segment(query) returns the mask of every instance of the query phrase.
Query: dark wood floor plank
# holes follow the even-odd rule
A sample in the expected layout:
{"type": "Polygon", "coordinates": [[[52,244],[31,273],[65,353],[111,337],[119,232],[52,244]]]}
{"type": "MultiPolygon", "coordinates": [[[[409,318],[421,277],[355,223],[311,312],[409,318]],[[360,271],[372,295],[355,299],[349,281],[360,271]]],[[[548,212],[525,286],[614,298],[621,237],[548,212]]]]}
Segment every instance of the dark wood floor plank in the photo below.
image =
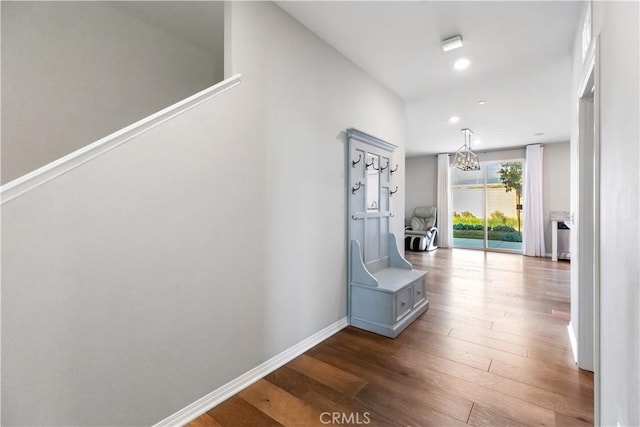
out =
{"type": "Polygon", "coordinates": [[[206,413],[201,416],[187,424],[186,427],[223,427],[210,415],[206,413]]]}
{"type": "Polygon", "coordinates": [[[425,350],[434,343],[488,358],[515,366],[532,370],[540,370],[550,375],[554,375],[560,379],[580,383],[582,381],[580,370],[575,366],[554,364],[532,358],[520,356],[513,353],[506,352],[455,338],[426,333],[421,333],[419,337],[414,336],[413,331],[407,330],[407,346],[425,350]],[[428,338],[424,339],[423,335],[428,335],[428,338]]]}
{"type": "Polygon", "coordinates": [[[349,397],[353,397],[361,389],[367,384],[367,381],[361,378],[343,370],[303,354],[290,362],[287,366],[314,379],[335,390],[349,397]]]}
{"type": "Polygon", "coordinates": [[[493,322],[504,318],[506,311],[504,310],[487,308],[473,307],[468,307],[452,304],[447,301],[437,301],[430,298],[430,308],[436,311],[444,312],[451,314],[475,318],[493,322]]]}
{"type": "Polygon", "coordinates": [[[358,393],[357,399],[365,405],[383,414],[387,417],[394,420],[404,426],[462,427],[467,425],[466,422],[456,419],[441,412],[435,409],[430,406],[418,396],[411,396],[407,398],[395,399],[390,399],[388,390],[375,384],[369,384],[358,393]]]}
{"type": "MultiPolygon", "coordinates": [[[[401,354],[393,355],[385,353],[378,347],[377,351],[367,352],[366,364],[373,366],[375,370],[382,372],[399,383],[400,379],[394,379],[390,372],[396,371],[415,380],[425,388],[434,387],[441,387],[452,393],[473,402],[478,402],[490,407],[495,406],[511,417],[516,416],[530,424],[538,424],[547,425],[552,424],[555,417],[554,409],[563,409],[564,400],[559,404],[555,400],[553,394],[473,368],[468,367],[424,353],[414,351],[410,353],[406,350],[401,354]],[[514,395],[530,399],[526,401],[513,396],[514,395]]],[[[349,348],[344,348],[330,351],[338,354],[337,358],[346,361],[349,357],[349,348]]],[[[352,364],[357,364],[355,357],[352,364]]],[[[459,415],[455,417],[461,419],[459,415]]]]}
{"type": "Polygon", "coordinates": [[[401,364],[407,361],[412,364],[423,365],[448,375],[465,380],[484,387],[534,404],[554,411],[575,417],[581,417],[592,422],[592,413],[584,410],[591,404],[592,396],[576,393],[568,396],[546,388],[540,387],[485,371],[468,367],[424,352],[418,352],[407,349],[405,354],[396,356],[396,362],[401,364]]]}
{"type": "Polygon", "coordinates": [[[580,417],[571,416],[564,414],[560,413],[556,413],[555,421],[555,425],[559,426],[574,427],[590,427],[594,425],[592,419],[587,419],[580,417]]]}
{"type": "MultiPolygon", "coordinates": [[[[463,349],[457,349],[437,341],[424,334],[417,334],[416,331],[421,330],[431,332],[430,328],[422,326],[428,322],[415,322],[410,329],[403,334],[406,342],[406,346],[411,347],[417,347],[421,351],[428,352],[441,357],[472,367],[488,371],[491,363],[491,358],[476,354],[463,349]]],[[[448,335],[438,334],[442,336],[448,335]]]]}
{"type": "Polygon", "coordinates": [[[213,419],[223,427],[243,426],[272,427],[283,426],[281,424],[258,409],[245,400],[238,396],[234,396],[207,412],[206,415],[213,419]]]}
{"type": "Polygon", "coordinates": [[[330,419],[333,413],[345,414],[362,421],[369,420],[369,425],[392,427],[397,427],[401,424],[392,421],[381,414],[386,412],[374,405],[364,405],[358,400],[350,398],[318,381],[293,369],[287,365],[266,376],[266,380],[297,397],[322,410],[324,414],[321,421],[330,419]]]}
{"type": "Polygon", "coordinates": [[[296,397],[284,390],[263,379],[255,383],[251,386],[239,393],[239,396],[273,419],[286,426],[322,426],[321,416],[324,411],[322,408],[318,408],[296,397]]]}
{"type": "MultiPolygon", "coordinates": [[[[449,391],[444,383],[440,386],[431,382],[424,382],[412,375],[404,367],[388,363],[382,364],[374,364],[379,358],[373,354],[367,354],[355,355],[349,350],[324,347],[320,348],[316,347],[310,351],[313,356],[326,362],[337,365],[344,369],[369,379],[369,383],[363,390],[380,390],[380,395],[388,399],[385,404],[396,404],[399,400],[413,402],[422,402],[421,406],[431,408],[439,413],[444,414],[461,421],[466,421],[470,412],[472,404],[470,400],[449,391]]],[[[360,398],[360,393],[355,397],[360,398]]]]}
{"type": "Polygon", "coordinates": [[[431,345],[436,344],[463,351],[490,359],[498,360],[518,366],[527,363],[527,357],[522,356],[512,353],[496,349],[453,337],[434,334],[426,332],[421,332],[417,334],[412,330],[407,332],[407,346],[411,346],[420,349],[425,349],[431,345]]]}
{"type": "Polygon", "coordinates": [[[493,324],[493,320],[489,320],[476,317],[463,313],[458,313],[445,310],[437,309],[439,308],[430,307],[428,313],[429,317],[433,317],[441,319],[453,320],[471,325],[480,326],[488,328],[492,328],[493,324]]]}
{"type": "Polygon", "coordinates": [[[417,318],[416,327],[420,329],[425,330],[442,335],[449,335],[449,334],[453,328],[452,326],[441,323],[431,322],[430,319],[432,318],[423,314],[423,315],[417,318]]]}
{"type": "Polygon", "coordinates": [[[518,344],[498,339],[491,337],[470,332],[456,328],[453,328],[449,335],[451,337],[499,350],[523,356],[528,356],[529,352],[529,346],[518,344]]]}
{"type": "Polygon", "coordinates": [[[492,363],[489,371],[497,375],[512,379],[517,381],[561,394],[568,397],[579,398],[589,401],[593,398],[593,379],[587,374],[579,376],[580,382],[565,381],[556,377],[534,369],[534,370],[514,366],[494,360],[492,363]]]}
{"type": "MultiPolygon", "coordinates": [[[[428,323],[428,324],[442,327],[441,331],[447,331],[444,335],[448,335],[449,330],[455,327],[463,329],[472,328],[475,330],[480,329],[484,329],[490,332],[493,322],[490,322],[486,325],[480,325],[473,323],[460,321],[452,319],[444,318],[438,316],[433,313],[435,311],[429,310],[427,316],[426,313],[417,319],[421,320],[424,323],[428,323]]],[[[436,332],[435,330],[432,332],[436,332]]]]}
{"type": "Polygon", "coordinates": [[[407,259],[420,269],[428,270],[427,289],[431,308],[394,340],[351,327],[343,330],[194,421],[190,427],[263,426],[306,426],[323,425],[322,413],[344,414],[341,423],[369,420],[368,424],[388,427],[407,426],[508,426],[529,425],[584,426],[593,424],[593,374],[579,369],[575,365],[567,332],[568,315],[570,311],[570,264],[504,253],[487,253],[479,251],[441,249],[427,253],[407,253],[407,259]]]}
{"type": "Polygon", "coordinates": [[[525,299],[515,295],[511,296],[493,297],[487,300],[478,296],[466,294],[462,295],[456,294],[452,294],[451,291],[442,293],[437,291],[431,293],[430,299],[435,303],[463,307],[469,311],[480,310],[497,315],[502,316],[505,311],[516,313],[525,316],[534,316],[545,319],[553,316],[552,309],[563,309],[568,308],[567,302],[551,301],[547,298],[541,297],[528,297],[525,299]]]}
{"type": "Polygon", "coordinates": [[[423,316],[419,319],[425,324],[428,324],[428,330],[444,335],[448,335],[454,329],[504,341],[511,343],[529,347],[533,344],[543,341],[548,344],[564,348],[571,349],[566,336],[550,336],[540,335],[532,331],[524,330],[520,328],[507,332],[494,329],[481,327],[465,323],[442,319],[438,319],[433,316],[423,316]]]}
{"type": "Polygon", "coordinates": [[[545,344],[539,343],[537,344],[532,344],[529,349],[529,356],[530,358],[554,364],[570,366],[575,366],[575,362],[572,350],[565,348],[561,348],[554,346],[549,346],[545,344]]]}
{"type": "Polygon", "coordinates": [[[480,427],[513,427],[524,426],[527,425],[518,420],[510,418],[500,410],[495,408],[484,407],[483,405],[478,404],[474,404],[468,421],[468,425],[480,427]]]}
{"type": "Polygon", "coordinates": [[[567,329],[568,322],[564,322],[560,325],[539,324],[538,322],[527,322],[520,319],[515,319],[507,316],[503,319],[500,319],[494,322],[491,328],[493,331],[505,332],[518,335],[524,334],[529,336],[533,336],[545,341],[549,341],[560,340],[564,341],[562,347],[570,346],[567,329]]]}

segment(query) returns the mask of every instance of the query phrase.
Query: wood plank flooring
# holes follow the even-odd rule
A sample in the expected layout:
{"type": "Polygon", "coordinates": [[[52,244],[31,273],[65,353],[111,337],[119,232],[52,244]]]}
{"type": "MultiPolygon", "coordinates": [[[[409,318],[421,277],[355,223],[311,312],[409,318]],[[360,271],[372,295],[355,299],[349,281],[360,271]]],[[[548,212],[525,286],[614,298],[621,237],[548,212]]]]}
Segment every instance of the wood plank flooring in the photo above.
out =
{"type": "Polygon", "coordinates": [[[577,369],[574,364],[567,332],[569,305],[569,264],[511,254],[454,249],[440,249],[430,253],[407,253],[407,258],[417,268],[428,270],[427,286],[430,309],[394,340],[348,327],[190,423],[191,427],[366,425],[385,426],[507,426],[530,425],[584,426],[593,424],[593,377],[591,373],[577,369]]]}

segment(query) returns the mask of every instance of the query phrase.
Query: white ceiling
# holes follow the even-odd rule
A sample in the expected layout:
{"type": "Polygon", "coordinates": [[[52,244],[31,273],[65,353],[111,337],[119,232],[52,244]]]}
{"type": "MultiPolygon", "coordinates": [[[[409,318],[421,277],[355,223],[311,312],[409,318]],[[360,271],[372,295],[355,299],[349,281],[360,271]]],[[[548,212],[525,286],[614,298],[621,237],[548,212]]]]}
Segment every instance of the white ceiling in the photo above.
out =
{"type": "Polygon", "coordinates": [[[320,37],[406,101],[408,130],[406,152],[408,156],[454,151],[464,142],[460,128],[469,127],[475,132],[473,146],[477,151],[530,144],[569,141],[571,98],[571,51],[581,8],[580,2],[547,1],[460,2],[402,1],[313,2],[281,1],[277,4],[320,37]],[[464,47],[446,53],[441,50],[440,40],[461,33],[464,47]],[[465,71],[453,71],[453,62],[460,57],[467,57],[473,64],[465,71]],[[448,118],[453,115],[461,117],[459,124],[449,124],[448,118]],[[487,100],[485,105],[478,105],[478,100],[487,100]],[[542,137],[533,135],[543,131],[542,137]]]}

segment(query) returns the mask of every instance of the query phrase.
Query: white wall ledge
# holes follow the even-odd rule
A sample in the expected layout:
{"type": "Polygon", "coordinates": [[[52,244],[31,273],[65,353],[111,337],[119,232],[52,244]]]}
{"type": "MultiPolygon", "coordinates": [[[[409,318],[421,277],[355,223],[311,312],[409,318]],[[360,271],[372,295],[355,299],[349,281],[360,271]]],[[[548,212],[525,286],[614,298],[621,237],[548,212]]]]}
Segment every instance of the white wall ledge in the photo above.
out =
{"type": "Polygon", "coordinates": [[[49,181],[72,170],[89,161],[175,117],[239,84],[241,80],[241,74],[237,74],[197,93],[145,118],[54,161],[14,180],[0,187],[0,206],[49,181]]]}

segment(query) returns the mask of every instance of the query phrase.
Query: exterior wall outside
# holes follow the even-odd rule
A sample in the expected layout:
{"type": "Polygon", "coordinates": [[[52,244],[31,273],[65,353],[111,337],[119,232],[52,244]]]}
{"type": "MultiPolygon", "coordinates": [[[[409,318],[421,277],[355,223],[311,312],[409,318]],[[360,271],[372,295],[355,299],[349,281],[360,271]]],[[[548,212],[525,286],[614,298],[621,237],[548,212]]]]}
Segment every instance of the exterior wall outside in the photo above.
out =
{"type": "MultiPolygon", "coordinates": [[[[469,211],[479,218],[484,218],[485,214],[483,211],[485,201],[484,198],[484,192],[481,185],[476,188],[454,188],[453,195],[453,201],[454,211],[458,213],[469,211]]],[[[487,188],[487,205],[489,209],[489,215],[498,209],[508,217],[517,218],[515,191],[506,193],[503,187],[496,188],[491,186],[487,188]]]]}

